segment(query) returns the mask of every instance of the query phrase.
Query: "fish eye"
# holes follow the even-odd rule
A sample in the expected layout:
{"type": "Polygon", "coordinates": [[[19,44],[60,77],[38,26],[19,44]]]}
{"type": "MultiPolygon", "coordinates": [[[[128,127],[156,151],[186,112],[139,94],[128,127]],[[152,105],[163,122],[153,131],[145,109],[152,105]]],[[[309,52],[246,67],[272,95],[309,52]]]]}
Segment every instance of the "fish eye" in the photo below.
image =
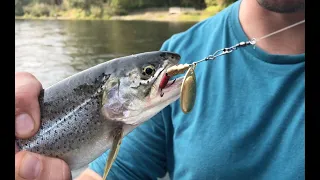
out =
{"type": "Polygon", "coordinates": [[[154,75],[155,71],[155,67],[152,65],[147,65],[149,66],[145,66],[142,71],[142,74],[145,75],[150,76],[154,75]]]}

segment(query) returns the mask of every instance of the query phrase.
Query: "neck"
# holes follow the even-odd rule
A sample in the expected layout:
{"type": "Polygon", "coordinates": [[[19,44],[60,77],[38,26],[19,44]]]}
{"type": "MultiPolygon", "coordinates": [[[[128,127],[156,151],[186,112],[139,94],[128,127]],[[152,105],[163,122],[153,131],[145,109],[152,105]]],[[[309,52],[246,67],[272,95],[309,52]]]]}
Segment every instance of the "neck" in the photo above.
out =
{"type": "MultiPolygon", "coordinates": [[[[289,14],[277,13],[269,11],[260,6],[256,0],[242,0],[240,7],[239,14],[239,19],[244,31],[249,39],[255,38],[259,38],[266,35],[278,30],[286,27],[305,19],[304,11],[289,14]]],[[[256,46],[271,54],[300,54],[305,52],[305,25],[304,23],[286,30],[262,40],[257,42],[256,46]]]]}

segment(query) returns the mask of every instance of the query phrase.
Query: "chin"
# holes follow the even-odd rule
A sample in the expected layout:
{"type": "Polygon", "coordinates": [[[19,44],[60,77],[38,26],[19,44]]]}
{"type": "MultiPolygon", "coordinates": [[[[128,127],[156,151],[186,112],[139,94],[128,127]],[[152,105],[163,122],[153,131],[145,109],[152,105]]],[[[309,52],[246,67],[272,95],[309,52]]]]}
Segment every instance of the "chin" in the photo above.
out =
{"type": "Polygon", "coordinates": [[[305,7],[305,0],[258,0],[256,1],[260,4],[259,5],[268,10],[273,12],[280,13],[292,13],[304,11],[305,7]]]}

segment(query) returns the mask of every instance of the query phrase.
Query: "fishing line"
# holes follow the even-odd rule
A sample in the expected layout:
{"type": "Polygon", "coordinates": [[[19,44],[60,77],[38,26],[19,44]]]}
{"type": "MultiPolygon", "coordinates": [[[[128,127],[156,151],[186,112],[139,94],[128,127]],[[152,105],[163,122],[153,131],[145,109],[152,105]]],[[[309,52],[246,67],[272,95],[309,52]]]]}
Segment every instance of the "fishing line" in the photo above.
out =
{"type": "MultiPolygon", "coordinates": [[[[292,28],[305,22],[305,20],[303,20],[298,22],[281,29],[278,30],[263,36],[259,38],[254,38],[248,41],[242,42],[228,48],[224,48],[216,51],[214,54],[210,55],[205,58],[198,61],[194,62],[190,64],[186,64],[174,66],[173,67],[168,69],[166,74],[170,74],[170,78],[171,77],[175,75],[184,73],[185,71],[191,67],[193,67],[200,63],[204,61],[213,60],[220,56],[228,54],[241,47],[246,47],[244,46],[253,45],[255,48],[256,43],[271,36],[279,33],[288,29],[292,28]]],[[[163,88],[165,86],[168,79],[169,79],[167,75],[167,80],[162,83],[163,88]]]]}
{"type": "Polygon", "coordinates": [[[182,74],[187,70],[188,70],[187,74],[186,74],[182,83],[181,90],[180,106],[184,113],[187,113],[191,111],[193,107],[196,94],[196,78],[194,72],[194,70],[197,64],[203,62],[203,61],[214,60],[218,57],[221,56],[231,53],[239,48],[244,47],[251,45],[255,48],[256,43],[271,36],[294,27],[301,24],[305,22],[305,20],[303,20],[298,22],[268,34],[263,36],[259,38],[254,38],[248,41],[244,41],[237,44],[228,48],[224,48],[216,51],[214,54],[210,55],[205,58],[190,64],[182,64],[178,65],[168,68],[166,73],[163,77],[159,86],[161,92],[160,96],[162,97],[163,96],[162,89],[165,88],[170,78],[178,74],[182,74]]]}
{"type": "Polygon", "coordinates": [[[256,42],[269,37],[273,35],[281,32],[296,26],[301,24],[305,22],[305,20],[303,20],[301,21],[296,23],[281,29],[274,32],[266,35],[257,39],[256,42]]]}
{"type": "Polygon", "coordinates": [[[257,42],[267,38],[271,36],[299,25],[306,22],[303,20],[298,22],[281,29],[278,30],[263,36],[259,38],[254,38],[250,40],[245,42],[241,42],[231,47],[227,48],[221,49],[217,51],[213,54],[203,59],[198,61],[191,64],[189,65],[196,65],[201,62],[209,60],[213,60],[220,56],[231,53],[232,52],[240,47],[244,47],[249,45],[253,45],[255,49],[255,46],[257,42]]]}

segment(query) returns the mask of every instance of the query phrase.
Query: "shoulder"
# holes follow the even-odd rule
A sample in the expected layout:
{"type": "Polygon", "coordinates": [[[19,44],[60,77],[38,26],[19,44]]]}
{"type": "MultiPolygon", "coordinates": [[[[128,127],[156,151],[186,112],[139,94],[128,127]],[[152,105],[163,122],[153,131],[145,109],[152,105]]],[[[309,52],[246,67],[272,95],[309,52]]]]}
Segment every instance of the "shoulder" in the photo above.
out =
{"type": "Polygon", "coordinates": [[[181,54],[186,55],[192,52],[193,50],[201,48],[207,43],[213,40],[221,38],[222,34],[226,34],[223,32],[226,31],[229,25],[228,17],[229,17],[232,11],[234,6],[239,4],[235,3],[224,9],[215,15],[195,24],[191,27],[185,31],[175,34],[165,41],[162,46],[160,50],[175,52],[181,54]]]}

